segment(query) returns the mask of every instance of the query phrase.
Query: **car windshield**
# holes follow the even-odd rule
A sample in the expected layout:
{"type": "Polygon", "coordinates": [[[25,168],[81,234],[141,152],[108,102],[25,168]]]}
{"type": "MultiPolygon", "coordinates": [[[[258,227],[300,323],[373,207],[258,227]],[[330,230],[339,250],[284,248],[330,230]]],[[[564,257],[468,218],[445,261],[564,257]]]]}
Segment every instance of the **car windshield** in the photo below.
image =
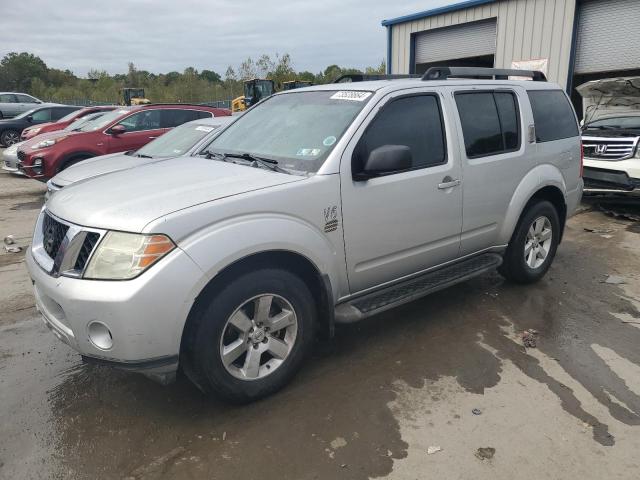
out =
{"type": "Polygon", "coordinates": [[[21,114],[14,117],[14,118],[19,119],[28,117],[28,116],[33,114],[37,109],[31,109],[21,114]]]}
{"type": "Polygon", "coordinates": [[[122,109],[118,109],[106,113],[102,115],[98,118],[81,126],[79,131],[85,132],[89,132],[98,130],[104,127],[115,120],[119,118],[123,115],[128,113],[132,110],[122,109]]]}
{"type": "Polygon", "coordinates": [[[313,173],[319,169],[342,135],[372,95],[371,92],[347,90],[348,91],[324,91],[294,92],[272,96],[248,111],[240,117],[208,145],[206,152],[213,154],[244,154],[278,161],[280,167],[291,170],[313,173]]]}
{"type": "Polygon", "coordinates": [[[177,127],[149,143],[137,151],[136,155],[140,156],[157,157],[165,157],[180,156],[187,152],[204,137],[217,128],[217,125],[211,125],[187,123],[177,127]]]}
{"type": "Polygon", "coordinates": [[[106,112],[98,112],[91,114],[87,115],[76,120],[63,129],[66,131],[75,131],[80,129],[84,125],[104,115],[106,112]]]}
{"type": "Polygon", "coordinates": [[[597,120],[592,122],[588,124],[586,128],[592,128],[599,129],[597,128],[608,129],[640,129],[640,116],[623,116],[619,117],[613,117],[597,120]]]}

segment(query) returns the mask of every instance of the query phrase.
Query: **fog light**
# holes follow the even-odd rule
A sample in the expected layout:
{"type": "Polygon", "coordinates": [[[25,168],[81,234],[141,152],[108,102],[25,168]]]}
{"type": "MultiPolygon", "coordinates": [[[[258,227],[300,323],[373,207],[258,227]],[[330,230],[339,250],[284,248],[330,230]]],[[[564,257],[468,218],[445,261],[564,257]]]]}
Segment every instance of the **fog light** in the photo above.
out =
{"type": "Polygon", "coordinates": [[[102,350],[109,350],[113,345],[113,340],[112,335],[110,331],[107,326],[100,322],[95,321],[88,324],[88,331],[89,339],[93,345],[102,350]]]}
{"type": "Polygon", "coordinates": [[[41,158],[35,158],[32,163],[32,169],[35,174],[40,175],[43,173],[43,159],[41,158]]]}

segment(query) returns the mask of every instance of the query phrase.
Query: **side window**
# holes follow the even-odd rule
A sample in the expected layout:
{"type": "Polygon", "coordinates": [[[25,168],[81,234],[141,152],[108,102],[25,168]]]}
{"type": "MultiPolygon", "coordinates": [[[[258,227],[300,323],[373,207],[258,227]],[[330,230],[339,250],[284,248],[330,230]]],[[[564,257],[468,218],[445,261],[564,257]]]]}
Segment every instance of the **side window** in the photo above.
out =
{"type": "Polygon", "coordinates": [[[161,128],[161,109],[154,109],[152,110],[144,110],[136,113],[126,118],[117,124],[124,126],[127,132],[129,132],[158,129],[161,128]]]}
{"type": "Polygon", "coordinates": [[[353,172],[360,172],[371,151],[385,145],[404,145],[410,148],[412,156],[412,168],[423,168],[444,163],[446,159],[445,140],[442,117],[439,101],[435,95],[417,95],[390,101],[380,111],[367,128],[359,142],[354,157],[353,172]]]}
{"type": "Polygon", "coordinates": [[[204,112],[196,110],[168,109],[162,111],[162,116],[163,120],[162,122],[163,128],[173,128],[187,122],[210,116],[209,112],[204,112]],[[201,114],[203,113],[207,114],[203,117],[201,114]]]}
{"type": "Polygon", "coordinates": [[[14,95],[12,94],[0,94],[0,103],[17,103],[17,101],[14,95]]]}
{"type": "Polygon", "coordinates": [[[51,115],[51,120],[58,120],[65,116],[66,115],[76,110],[75,108],[71,108],[59,107],[53,109],[51,115]]]}
{"type": "Polygon", "coordinates": [[[47,122],[51,120],[51,110],[52,109],[48,108],[46,109],[38,110],[32,114],[32,118],[34,122],[47,122]]]}
{"type": "Polygon", "coordinates": [[[545,142],[578,136],[579,134],[577,123],[572,107],[563,91],[557,90],[541,90],[537,91],[528,91],[534,118],[536,137],[536,142],[545,142]]]}
{"type": "Polygon", "coordinates": [[[474,158],[492,155],[517,150],[520,144],[520,121],[515,95],[508,92],[475,92],[471,93],[457,93],[455,97],[462,127],[467,157],[474,158]]]}
{"type": "Polygon", "coordinates": [[[18,100],[18,102],[23,103],[33,103],[31,104],[39,103],[32,97],[27,95],[21,94],[17,94],[16,96],[18,100]]]}

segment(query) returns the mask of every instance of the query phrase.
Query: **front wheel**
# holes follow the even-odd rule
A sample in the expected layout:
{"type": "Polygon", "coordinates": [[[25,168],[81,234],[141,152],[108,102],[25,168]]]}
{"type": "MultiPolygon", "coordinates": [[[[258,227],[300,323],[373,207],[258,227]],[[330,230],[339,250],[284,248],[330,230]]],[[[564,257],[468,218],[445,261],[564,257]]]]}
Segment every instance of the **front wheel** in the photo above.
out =
{"type": "Polygon", "coordinates": [[[503,263],[499,270],[501,274],[508,279],[518,283],[532,283],[541,279],[549,268],[555,256],[560,237],[560,223],[558,213],[555,207],[549,201],[540,201],[530,206],[525,212],[518,224],[503,259],[503,263]]]}
{"type": "Polygon", "coordinates": [[[13,129],[4,130],[0,136],[0,143],[6,147],[8,147],[20,141],[20,135],[18,131],[13,129]]]}
{"type": "Polygon", "coordinates": [[[289,271],[272,268],[265,268],[236,276],[208,300],[197,316],[195,329],[189,343],[189,363],[196,376],[196,382],[205,392],[213,394],[235,403],[243,403],[259,399],[275,392],[284,386],[300,368],[306,354],[310,350],[316,318],[315,303],[309,288],[299,277],[289,271]]]}

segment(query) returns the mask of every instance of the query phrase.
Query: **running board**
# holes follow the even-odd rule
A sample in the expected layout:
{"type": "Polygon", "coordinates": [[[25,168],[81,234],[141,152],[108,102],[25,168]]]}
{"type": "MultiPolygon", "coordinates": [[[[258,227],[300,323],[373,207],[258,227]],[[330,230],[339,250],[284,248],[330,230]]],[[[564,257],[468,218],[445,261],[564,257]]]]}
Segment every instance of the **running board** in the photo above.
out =
{"type": "Polygon", "coordinates": [[[374,292],[358,297],[337,305],[335,309],[335,323],[352,323],[401,305],[495,269],[502,264],[502,257],[494,253],[487,253],[432,271],[374,292]]]}

